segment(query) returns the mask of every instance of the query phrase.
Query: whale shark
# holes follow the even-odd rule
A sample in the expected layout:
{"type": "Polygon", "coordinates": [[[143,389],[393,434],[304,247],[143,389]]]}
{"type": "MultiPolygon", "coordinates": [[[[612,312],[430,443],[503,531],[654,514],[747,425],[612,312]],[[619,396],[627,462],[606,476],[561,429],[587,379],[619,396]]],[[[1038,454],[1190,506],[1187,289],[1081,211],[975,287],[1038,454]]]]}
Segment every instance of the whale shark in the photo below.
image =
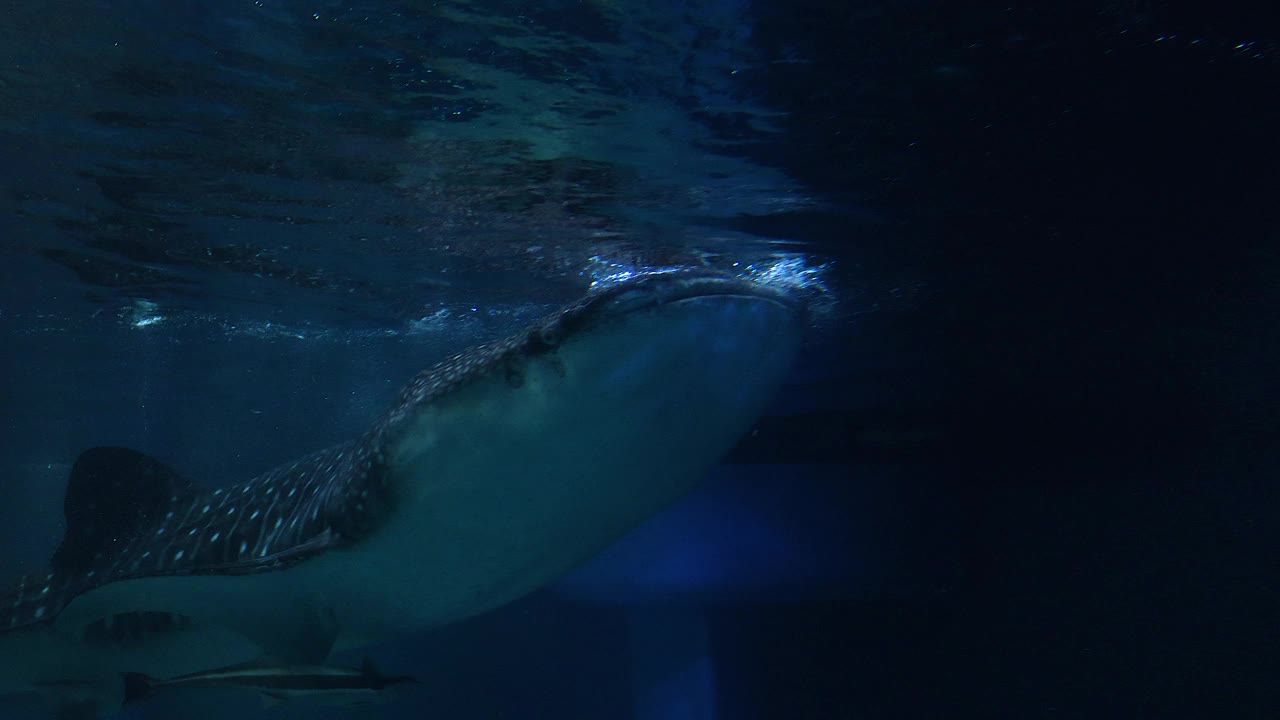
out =
{"type": "Polygon", "coordinates": [[[761,415],[793,364],[806,323],[804,302],[792,288],[757,279],[686,270],[642,272],[596,287],[583,298],[510,337],[459,352],[416,375],[362,435],[237,483],[202,488],[158,460],[127,448],[92,448],[72,468],[65,499],[66,533],[44,572],[19,578],[0,594],[0,693],[43,693],[63,717],[91,717],[119,709],[126,672],[160,680],[261,659],[315,665],[333,654],[424,631],[499,607],[557,579],[690,491],[761,415]]]}

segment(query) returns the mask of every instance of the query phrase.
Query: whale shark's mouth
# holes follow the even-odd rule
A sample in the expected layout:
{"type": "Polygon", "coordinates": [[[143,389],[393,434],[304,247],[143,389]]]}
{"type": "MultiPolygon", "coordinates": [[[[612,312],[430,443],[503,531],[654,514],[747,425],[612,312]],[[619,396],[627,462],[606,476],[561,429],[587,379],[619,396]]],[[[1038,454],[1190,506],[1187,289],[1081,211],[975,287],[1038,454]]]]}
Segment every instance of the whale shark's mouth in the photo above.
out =
{"type": "Polygon", "coordinates": [[[664,272],[646,273],[613,283],[603,283],[582,303],[579,312],[587,317],[597,313],[604,316],[625,314],[668,303],[717,297],[737,297],[767,300],[798,312],[802,311],[804,303],[800,295],[790,289],[756,280],[721,275],[693,270],[675,270],[664,272]]]}

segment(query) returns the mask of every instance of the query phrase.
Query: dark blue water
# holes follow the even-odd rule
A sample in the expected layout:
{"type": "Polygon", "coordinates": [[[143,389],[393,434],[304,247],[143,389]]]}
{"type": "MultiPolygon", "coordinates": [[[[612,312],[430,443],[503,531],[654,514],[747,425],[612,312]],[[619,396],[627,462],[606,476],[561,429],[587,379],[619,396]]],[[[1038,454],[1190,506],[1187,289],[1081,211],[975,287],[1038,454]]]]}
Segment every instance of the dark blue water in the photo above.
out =
{"type": "MultiPolygon", "coordinates": [[[[817,308],[799,364],[771,409],[698,493],[554,587],[486,616],[374,651],[385,671],[414,673],[424,684],[404,700],[358,712],[367,717],[594,718],[1206,717],[1273,717],[1280,711],[1275,489],[1280,293],[1275,207],[1280,188],[1280,23],[1253,4],[1135,3],[1034,4],[673,1],[660,2],[203,3],[131,1],[9,4],[0,29],[0,576],[39,569],[60,536],[62,490],[69,465],[86,446],[124,445],[148,451],[206,483],[234,482],[363,430],[414,372],[463,347],[513,331],[613,273],[690,264],[747,274],[786,273],[805,282],[817,308]]],[[[218,695],[131,710],[134,718],[258,716],[253,697],[218,695]]],[[[339,711],[284,707],[274,717],[347,717],[339,711]]]]}

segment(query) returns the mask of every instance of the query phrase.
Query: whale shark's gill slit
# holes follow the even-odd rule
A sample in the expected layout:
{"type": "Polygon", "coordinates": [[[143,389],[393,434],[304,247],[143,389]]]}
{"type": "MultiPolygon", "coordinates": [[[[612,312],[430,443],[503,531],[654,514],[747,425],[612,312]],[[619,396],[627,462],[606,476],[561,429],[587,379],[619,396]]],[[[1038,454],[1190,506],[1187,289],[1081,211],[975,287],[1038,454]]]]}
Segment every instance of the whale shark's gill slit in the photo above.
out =
{"type": "Polygon", "coordinates": [[[89,645],[104,648],[125,648],[138,645],[152,638],[184,629],[192,625],[192,619],[178,614],[164,612],[142,611],[117,614],[96,620],[85,626],[82,632],[83,641],[89,645]]]}

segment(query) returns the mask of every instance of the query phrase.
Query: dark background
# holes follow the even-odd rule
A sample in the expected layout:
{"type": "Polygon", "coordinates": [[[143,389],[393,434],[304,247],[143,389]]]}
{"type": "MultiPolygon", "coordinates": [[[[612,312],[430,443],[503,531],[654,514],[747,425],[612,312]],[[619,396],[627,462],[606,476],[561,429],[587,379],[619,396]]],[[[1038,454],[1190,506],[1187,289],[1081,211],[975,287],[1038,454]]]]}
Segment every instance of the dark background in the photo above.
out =
{"type": "MultiPolygon", "coordinates": [[[[764,85],[794,112],[783,161],[788,169],[832,194],[880,210],[893,226],[894,242],[877,243],[873,232],[850,237],[845,223],[812,217],[809,238],[859,260],[869,274],[891,267],[922,267],[932,290],[912,311],[864,323],[868,344],[909,349],[922,363],[876,379],[892,388],[882,405],[840,421],[852,460],[884,454],[885,446],[855,442],[873,427],[934,427],[941,432],[897,449],[897,456],[939,482],[923,489],[904,577],[933,578],[938,587],[847,604],[725,613],[727,657],[757,657],[763,647],[775,648],[768,666],[723,671],[746,694],[735,717],[1274,717],[1279,711],[1280,574],[1276,428],[1280,398],[1280,263],[1277,200],[1280,196],[1280,23],[1266,3],[798,3],[769,12],[759,40],[780,47],[800,36],[808,63],[774,67],[764,85]]],[[[832,437],[830,422],[814,419],[811,436],[832,437]]]]}

